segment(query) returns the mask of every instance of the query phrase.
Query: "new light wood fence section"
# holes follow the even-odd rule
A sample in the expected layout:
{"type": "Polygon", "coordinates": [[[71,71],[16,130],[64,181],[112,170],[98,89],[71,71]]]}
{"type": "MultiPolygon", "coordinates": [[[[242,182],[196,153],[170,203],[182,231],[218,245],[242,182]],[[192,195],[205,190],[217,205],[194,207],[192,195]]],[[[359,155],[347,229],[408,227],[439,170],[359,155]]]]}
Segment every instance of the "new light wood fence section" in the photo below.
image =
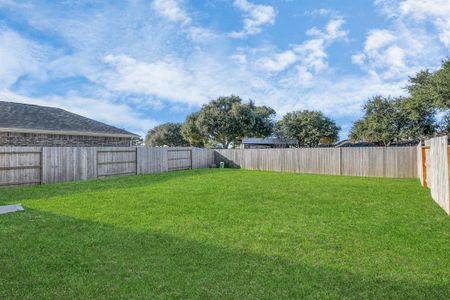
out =
{"type": "Polygon", "coordinates": [[[193,148],[158,148],[136,147],[16,147],[0,147],[0,187],[25,186],[29,185],[76,181],[117,176],[133,175],[164,172],[176,170],[203,168],[209,167],[214,164],[214,150],[193,148]]]}
{"type": "Polygon", "coordinates": [[[356,148],[311,148],[289,149],[256,149],[216,150],[216,162],[223,161],[227,163],[232,167],[237,167],[246,169],[279,171],[339,175],[384,177],[413,178],[417,176],[417,151],[416,147],[360,147],[356,148]]]}
{"type": "Polygon", "coordinates": [[[442,136],[426,140],[424,146],[419,145],[417,149],[421,167],[418,173],[420,179],[423,186],[430,189],[432,198],[434,199],[436,203],[450,215],[450,190],[449,177],[450,179],[449,170],[449,157],[448,136],[442,136]]]}

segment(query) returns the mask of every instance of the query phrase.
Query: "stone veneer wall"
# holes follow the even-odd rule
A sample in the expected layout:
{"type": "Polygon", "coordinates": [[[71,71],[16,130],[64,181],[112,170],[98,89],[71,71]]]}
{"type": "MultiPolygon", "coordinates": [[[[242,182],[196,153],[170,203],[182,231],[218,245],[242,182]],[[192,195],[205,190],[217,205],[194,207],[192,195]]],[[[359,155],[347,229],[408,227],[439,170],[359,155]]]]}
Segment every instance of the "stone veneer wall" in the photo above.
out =
{"type": "Polygon", "coordinates": [[[0,146],[57,146],[61,147],[92,146],[118,146],[127,147],[132,145],[131,143],[132,139],[130,138],[111,137],[91,136],[61,135],[45,134],[23,133],[0,132],[0,146]]]}

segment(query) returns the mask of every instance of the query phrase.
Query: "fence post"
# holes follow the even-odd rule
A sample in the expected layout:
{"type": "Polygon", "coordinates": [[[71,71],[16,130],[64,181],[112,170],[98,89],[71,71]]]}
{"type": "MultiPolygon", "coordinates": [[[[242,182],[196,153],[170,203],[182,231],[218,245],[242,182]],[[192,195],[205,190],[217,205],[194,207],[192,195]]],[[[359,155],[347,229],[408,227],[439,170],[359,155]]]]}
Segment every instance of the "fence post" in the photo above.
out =
{"type": "Polygon", "coordinates": [[[339,175],[342,175],[343,171],[343,167],[342,154],[342,147],[339,147],[339,175]]]}
{"type": "Polygon", "coordinates": [[[136,154],[136,175],[137,175],[139,174],[138,169],[139,164],[138,153],[138,147],[136,146],[135,148],[136,152],[135,150],[136,154]]]}
{"type": "Polygon", "coordinates": [[[423,186],[426,188],[428,188],[427,177],[427,169],[426,162],[427,164],[426,157],[426,150],[430,148],[425,146],[423,148],[422,146],[421,152],[422,160],[421,158],[422,164],[422,178],[423,186]]]}
{"type": "Polygon", "coordinates": [[[43,147],[41,147],[40,150],[40,183],[42,186],[43,182],[44,171],[43,160],[44,162],[43,157],[43,147]]]}

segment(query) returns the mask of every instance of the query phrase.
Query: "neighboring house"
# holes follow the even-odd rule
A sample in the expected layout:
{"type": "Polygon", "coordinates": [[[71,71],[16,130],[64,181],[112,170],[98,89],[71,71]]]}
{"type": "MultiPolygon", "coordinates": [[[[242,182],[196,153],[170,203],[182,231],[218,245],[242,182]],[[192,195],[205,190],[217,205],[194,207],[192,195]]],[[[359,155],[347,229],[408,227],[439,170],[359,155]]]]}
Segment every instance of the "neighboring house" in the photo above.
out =
{"type": "Polygon", "coordinates": [[[240,146],[241,149],[253,149],[276,148],[287,148],[294,147],[298,145],[298,141],[295,139],[291,139],[269,138],[244,138],[240,146]]]}
{"type": "Polygon", "coordinates": [[[348,140],[343,140],[334,144],[334,147],[371,147],[376,146],[376,144],[367,142],[352,142],[348,140]]]}
{"type": "MultiPolygon", "coordinates": [[[[334,147],[339,147],[337,148],[346,147],[379,147],[380,145],[376,143],[370,142],[352,142],[348,140],[343,140],[334,144],[334,147]]],[[[388,146],[392,147],[413,146],[415,146],[421,141],[417,140],[412,140],[408,141],[404,141],[394,142],[388,146]]]]}
{"type": "Polygon", "coordinates": [[[58,108],[1,101],[0,102],[0,146],[130,146],[139,139],[138,135],[129,132],[58,108]]]}

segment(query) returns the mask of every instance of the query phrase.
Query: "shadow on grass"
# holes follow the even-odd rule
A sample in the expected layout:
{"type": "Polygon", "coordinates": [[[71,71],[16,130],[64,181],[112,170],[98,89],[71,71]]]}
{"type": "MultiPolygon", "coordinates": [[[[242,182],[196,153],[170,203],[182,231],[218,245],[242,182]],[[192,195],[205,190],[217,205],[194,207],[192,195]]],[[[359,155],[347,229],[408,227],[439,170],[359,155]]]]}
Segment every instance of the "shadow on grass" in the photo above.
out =
{"type": "Polygon", "coordinates": [[[19,298],[257,298],[396,298],[450,298],[450,285],[441,286],[401,280],[387,279],[388,274],[357,274],[320,266],[296,264],[280,258],[259,255],[152,232],[139,233],[103,224],[64,217],[35,210],[28,210],[24,213],[7,215],[0,218],[0,298],[4,299],[19,298]]]}
{"type": "Polygon", "coordinates": [[[18,188],[17,187],[0,189],[0,205],[19,202],[25,200],[32,200],[45,199],[58,196],[72,195],[81,193],[103,191],[115,189],[133,188],[138,187],[143,187],[163,182],[174,179],[180,179],[193,176],[200,174],[210,173],[213,169],[200,169],[194,170],[177,171],[151,174],[128,176],[114,177],[103,179],[97,179],[84,181],[61,183],[57,184],[39,185],[30,187],[18,188]]]}

